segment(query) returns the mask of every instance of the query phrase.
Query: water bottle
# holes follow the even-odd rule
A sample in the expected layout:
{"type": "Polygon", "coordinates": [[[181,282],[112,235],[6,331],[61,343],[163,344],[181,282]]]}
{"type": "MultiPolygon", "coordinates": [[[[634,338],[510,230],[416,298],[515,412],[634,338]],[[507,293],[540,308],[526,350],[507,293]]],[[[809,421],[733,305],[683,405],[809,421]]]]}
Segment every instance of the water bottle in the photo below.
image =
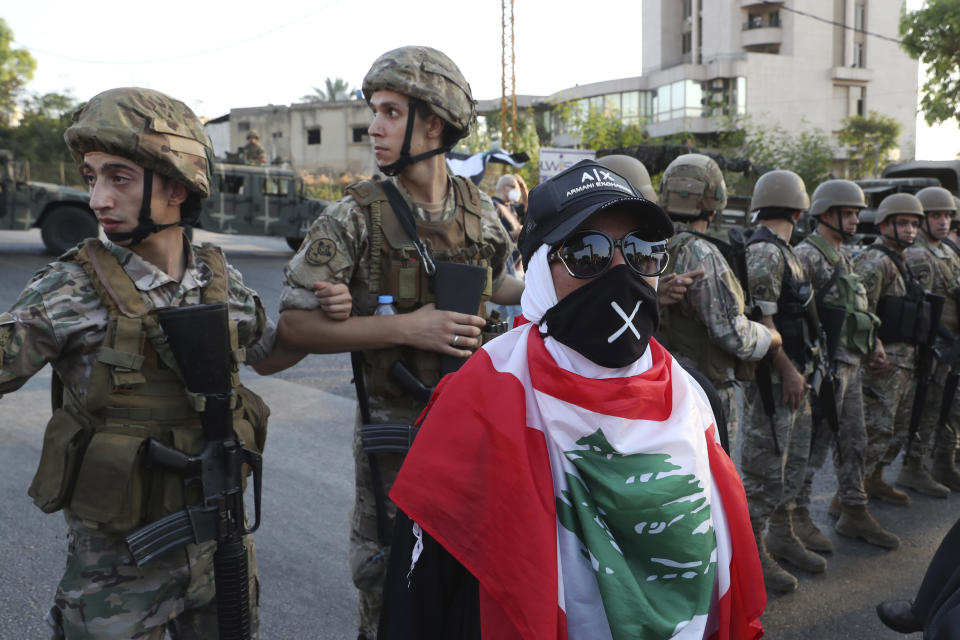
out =
{"type": "Polygon", "coordinates": [[[397,315],[397,310],[393,303],[394,301],[393,296],[389,295],[380,295],[378,298],[378,305],[375,310],[373,315],[397,315]]]}

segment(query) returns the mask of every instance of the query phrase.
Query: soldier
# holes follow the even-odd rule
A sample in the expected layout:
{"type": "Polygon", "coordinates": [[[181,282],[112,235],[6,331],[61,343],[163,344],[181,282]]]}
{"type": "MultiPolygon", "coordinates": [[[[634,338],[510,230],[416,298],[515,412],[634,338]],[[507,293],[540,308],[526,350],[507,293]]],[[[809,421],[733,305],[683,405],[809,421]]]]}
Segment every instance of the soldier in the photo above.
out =
{"type": "Polygon", "coordinates": [[[924,457],[930,447],[931,434],[934,440],[933,453],[932,478],[942,486],[942,490],[933,483],[922,482],[920,492],[945,497],[948,489],[960,492],[960,477],[955,462],[957,439],[955,430],[960,424],[960,398],[944,398],[945,381],[952,367],[960,369],[960,361],[955,364],[947,361],[956,340],[960,340],[960,319],[958,315],[958,296],[960,284],[960,258],[945,240],[957,211],[952,193],[941,187],[927,187],[916,193],[923,207],[925,215],[915,244],[904,251],[904,259],[924,290],[945,297],[940,324],[946,333],[938,336],[937,350],[941,357],[934,372],[918,431],[918,437],[909,449],[906,467],[910,469],[926,467],[924,457]],[[949,402],[948,423],[938,424],[943,402],[949,402]]]}
{"type": "MultiPolygon", "coordinates": [[[[899,538],[881,527],[867,509],[868,498],[864,488],[864,459],[867,441],[863,410],[861,367],[863,359],[871,353],[879,319],[868,311],[866,291],[854,272],[850,250],[843,243],[850,240],[856,231],[859,211],[867,206],[863,192],[857,184],[846,180],[828,180],[817,187],[813,194],[810,215],[818,221],[817,229],[797,246],[795,251],[815,292],[820,319],[829,331],[827,343],[837,345],[828,355],[840,386],[836,389],[839,423],[833,460],[839,488],[829,507],[830,514],[839,518],[835,526],[836,532],[847,537],[860,538],[883,548],[894,549],[899,546],[899,538]],[[839,322],[827,322],[828,317],[836,317],[839,322]]],[[[813,475],[823,465],[834,438],[833,432],[823,420],[815,426],[805,481],[796,501],[793,517],[794,530],[809,550],[828,553],[833,550],[832,542],[813,525],[809,515],[813,475]]]]}
{"type": "MultiPolygon", "coordinates": [[[[868,496],[896,505],[907,506],[910,500],[907,494],[892,487],[882,477],[883,469],[895,459],[907,438],[914,390],[918,325],[925,322],[929,331],[929,305],[924,304],[924,291],[902,259],[903,250],[913,244],[924,216],[922,205],[914,195],[897,193],[886,197],[879,205],[875,219],[879,234],[874,243],[854,258],[854,269],[865,286],[870,311],[879,316],[881,322],[873,352],[863,368],[864,415],[867,428],[868,443],[864,466],[866,472],[865,487],[868,496]]],[[[938,485],[925,471],[915,466],[909,470],[905,464],[897,481],[905,486],[928,488],[933,492],[938,485]]]]}
{"type": "MultiPolygon", "coordinates": [[[[218,636],[212,559],[216,543],[188,544],[137,569],[124,542],[125,533],[185,506],[180,474],[148,467],[139,454],[148,436],[195,456],[204,444],[198,413],[189,402],[176,369],[159,361],[169,349],[156,319],[156,309],[219,301],[229,302],[232,347],[262,374],[279,370],[279,351],[271,351],[276,333],[255,292],[247,287],[216,246],[190,247],[179,227],[199,217],[201,199],[209,195],[213,153],[200,122],[184,103],[149,89],[123,88],[102,92],[76,111],[64,136],[90,189],[90,204],[110,241],[88,240],[35,274],[9,312],[0,315],[0,394],[16,390],[49,362],[62,383],[63,395],[46,431],[39,468],[29,491],[36,504],[48,513],[62,509],[69,529],[66,569],[47,618],[55,638],[82,639],[146,638],[161,640],[168,629],[175,638],[210,639],[218,636]]],[[[234,391],[239,403],[233,418],[237,434],[250,447],[262,446],[268,409],[256,395],[234,382],[234,391]]],[[[252,633],[257,637],[257,577],[252,540],[248,540],[252,633]]]]}
{"type": "Polygon", "coordinates": [[[259,141],[259,135],[256,130],[252,129],[246,135],[247,143],[239,149],[245,164],[254,165],[260,165],[266,163],[266,151],[259,141]]]}
{"type": "Polygon", "coordinates": [[[669,241],[669,269],[677,273],[700,268],[705,273],[693,281],[682,300],[676,305],[662,308],[661,336],[665,345],[682,365],[698,369],[707,376],[720,395],[725,413],[731,454],[736,451],[735,444],[744,407],[744,382],[753,379],[753,366],[749,363],[760,359],[771,349],[776,350],[781,344],[780,333],[746,317],[744,293],[740,282],[731,269],[719,247],[730,249],[727,244],[704,235],[716,212],[722,210],[728,200],[721,169],[713,159],[697,153],[678,156],[666,169],[661,180],[659,202],[675,223],[676,233],[669,241]]]}
{"type": "Polygon", "coordinates": [[[818,573],[825,571],[827,563],[820,555],[808,550],[796,535],[791,520],[793,502],[803,484],[810,447],[811,417],[807,378],[813,369],[815,327],[810,326],[808,308],[813,302],[813,294],[800,262],[788,243],[797,222],[810,203],[802,178],[791,171],[777,170],[763,174],[756,184],[751,204],[758,227],[747,244],[747,265],[750,293],[762,316],[760,321],[770,329],[776,329],[782,335],[782,348],[771,354],[772,367],[765,360],[757,369],[750,417],[744,424],[743,451],[741,466],[751,517],[767,588],[780,592],[788,592],[797,588],[797,579],[781,567],[776,560],[784,560],[804,571],[818,573]],[[764,528],[769,520],[769,531],[764,538],[764,528]]]}
{"type": "MultiPolygon", "coordinates": [[[[374,422],[411,425],[425,404],[399,386],[388,373],[397,361],[410,369],[423,385],[432,386],[439,380],[441,357],[466,358],[480,345],[485,320],[478,315],[437,310],[429,270],[433,270],[433,260],[475,265],[487,269],[485,299],[501,304],[518,304],[524,283],[505,274],[505,263],[514,246],[496,216],[492,202],[468,180],[450,175],[443,154],[468,133],[476,115],[470,87],[455,64],[442,52],[426,47],[404,47],[388,52],[376,60],[363,81],[363,93],[374,114],[369,130],[380,172],[392,177],[377,183],[365,181],[349,186],[345,197],[330,207],[313,223],[301,249],[288,265],[281,300],[280,337],[295,348],[318,353],[353,351],[363,355],[355,359],[355,377],[366,382],[366,394],[358,387],[358,400],[374,422]],[[353,296],[354,316],[341,323],[328,322],[317,310],[312,286],[317,280],[349,284],[353,296]],[[379,295],[392,295],[398,315],[374,315],[379,295]]],[[[359,594],[359,638],[376,637],[390,531],[386,521],[396,510],[385,499],[405,453],[385,453],[369,459],[360,444],[359,418],[353,447],[356,465],[356,499],[351,520],[350,565],[359,594]]]]}

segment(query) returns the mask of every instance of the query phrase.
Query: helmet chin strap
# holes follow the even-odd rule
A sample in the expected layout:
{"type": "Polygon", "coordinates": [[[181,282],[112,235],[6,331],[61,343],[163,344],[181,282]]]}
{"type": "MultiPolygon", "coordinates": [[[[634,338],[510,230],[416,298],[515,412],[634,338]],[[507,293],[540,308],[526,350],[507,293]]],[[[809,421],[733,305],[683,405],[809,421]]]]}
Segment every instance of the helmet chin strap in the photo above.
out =
{"type": "Polygon", "coordinates": [[[915,241],[907,241],[900,238],[897,229],[896,223],[896,219],[894,216],[893,227],[893,236],[885,234],[880,234],[885,238],[894,242],[900,246],[905,248],[913,245],[915,241]]]}
{"type": "MultiPolygon", "coordinates": [[[[832,230],[840,235],[842,241],[847,241],[853,238],[854,234],[846,232],[840,227],[835,226],[825,221],[825,215],[823,215],[817,219],[817,223],[827,228],[832,230]]],[[[838,222],[839,224],[839,214],[837,214],[838,222]]]]}
{"type": "Polygon", "coordinates": [[[149,235],[174,226],[183,226],[183,221],[161,225],[154,222],[151,217],[152,184],[154,172],[150,169],[145,169],[143,177],[144,185],[141,206],[139,213],[137,226],[131,232],[104,232],[108,239],[116,243],[131,240],[127,247],[132,247],[140,243],[149,235]]]}
{"type": "Polygon", "coordinates": [[[416,114],[416,108],[419,103],[416,99],[410,98],[408,104],[408,115],[404,138],[398,159],[392,163],[385,165],[379,167],[380,171],[388,176],[397,176],[408,166],[420,161],[436,155],[448,152],[452,147],[452,145],[439,147],[414,156],[410,156],[410,147],[416,114]]]}

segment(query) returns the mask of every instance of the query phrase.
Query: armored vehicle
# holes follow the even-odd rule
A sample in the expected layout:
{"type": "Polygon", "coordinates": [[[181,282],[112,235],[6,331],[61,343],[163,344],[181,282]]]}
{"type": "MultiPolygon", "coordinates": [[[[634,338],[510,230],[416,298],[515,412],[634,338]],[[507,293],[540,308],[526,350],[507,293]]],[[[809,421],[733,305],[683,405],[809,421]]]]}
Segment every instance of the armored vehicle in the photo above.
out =
{"type": "Polygon", "coordinates": [[[40,229],[43,242],[49,253],[58,255],[87,238],[98,235],[98,223],[89,205],[89,195],[85,190],[49,183],[22,180],[17,178],[12,154],[6,150],[0,150],[0,229],[19,230],[40,229]]]}
{"type": "Polygon", "coordinates": [[[328,205],[328,201],[306,198],[303,194],[303,183],[292,170],[260,165],[217,163],[214,169],[210,197],[204,200],[198,227],[211,232],[232,234],[278,236],[285,238],[290,248],[296,250],[300,246],[309,225],[328,205]]]}

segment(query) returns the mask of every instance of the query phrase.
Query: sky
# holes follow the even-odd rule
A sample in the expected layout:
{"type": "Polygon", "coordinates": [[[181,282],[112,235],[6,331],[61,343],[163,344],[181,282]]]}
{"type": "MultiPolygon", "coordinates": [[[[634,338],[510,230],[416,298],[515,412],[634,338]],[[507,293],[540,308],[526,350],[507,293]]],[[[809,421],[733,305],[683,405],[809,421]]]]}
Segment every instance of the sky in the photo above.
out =
{"type": "MultiPolygon", "coordinates": [[[[293,103],[323,84],[325,78],[343,77],[353,88],[359,88],[367,68],[383,52],[403,45],[424,44],[443,50],[456,62],[469,81],[476,99],[498,98],[501,93],[501,3],[494,0],[366,0],[287,0],[215,2],[200,0],[166,0],[162,3],[85,3],[61,0],[40,0],[36,2],[8,2],[0,13],[14,33],[15,47],[28,49],[39,64],[28,92],[68,92],[81,101],[116,86],[140,86],[160,90],[185,101],[201,117],[214,118],[228,113],[231,108],[293,103]]],[[[575,85],[641,75],[641,0],[611,0],[601,3],[582,0],[514,0],[516,92],[544,96],[575,85]]],[[[919,159],[953,159],[960,150],[960,132],[955,122],[932,130],[920,122],[917,155],[919,159]]],[[[912,9],[922,0],[907,0],[912,9]]]]}

